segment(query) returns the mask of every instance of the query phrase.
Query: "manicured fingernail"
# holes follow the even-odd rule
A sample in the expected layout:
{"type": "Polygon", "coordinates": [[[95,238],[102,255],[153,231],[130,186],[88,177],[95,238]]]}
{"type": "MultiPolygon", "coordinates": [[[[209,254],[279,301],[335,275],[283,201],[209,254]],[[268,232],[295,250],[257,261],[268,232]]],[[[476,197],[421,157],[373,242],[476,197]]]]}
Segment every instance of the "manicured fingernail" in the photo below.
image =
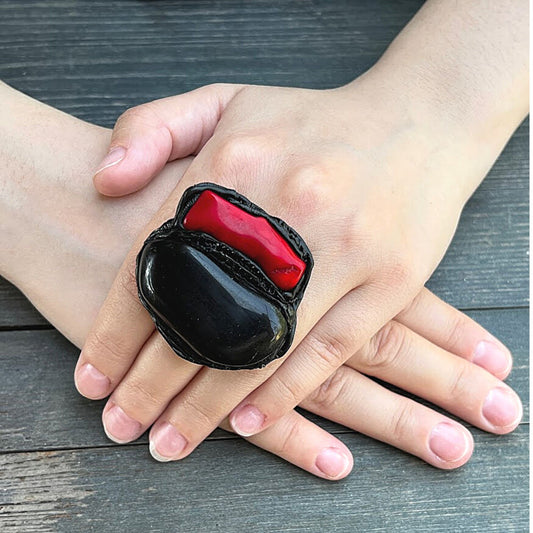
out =
{"type": "Polygon", "coordinates": [[[150,443],[149,447],[151,455],[158,461],[164,462],[169,461],[179,455],[187,445],[187,440],[177,430],[171,423],[165,423],[154,430],[150,436],[150,443]]]}
{"type": "Polygon", "coordinates": [[[126,149],[120,145],[116,147],[112,148],[104,158],[95,173],[96,174],[107,168],[117,164],[118,163],[123,160],[126,154],[126,149]]]}
{"type": "Polygon", "coordinates": [[[429,446],[432,452],[444,461],[451,462],[455,462],[463,458],[469,449],[469,443],[466,435],[463,430],[447,422],[442,422],[434,427],[430,435],[429,442],[429,446]]]}
{"type": "Polygon", "coordinates": [[[110,439],[120,444],[132,441],[134,439],[139,435],[142,427],[140,423],[129,416],[118,405],[114,405],[103,413],[103,423],[106,434],[110,439]]]}
{"type": "Polygon", "coordinates": [[[250,405],[245,405],[234,411],[230,418],[230,422],[233,429],[236,433],[244,437],[247,437],[253,435],[261,430],[265,420],[265,416],[255,407],[250,405]]]}
{"type": "Polygon", "coordinates": [[[337,448],[330,447],[322,450],[316,459],[315,464],[316,466],[326,477],[334,479],[338,478],[345,474],[350,467],[350,459],[337,448]]]}
{"type": "Polygon", "coordinates": [[[478,343],[474,352],[473,362],[494,374],[502,374],[509,370],[511,363],[511,359],[509,354],[496,344],[490,341],[482,341],[478,343]]]}
{"type": "Polygon", "coordinates": [[[109,391],[111,383],[108,377],[95,368],[92,364],[88,363],[81,366],[76,373],[75,380],[77,388],[81,394],[87,397],[96,399],[106,396],[109,391]]]}
{"type": "Polygon", "coordinates": [[[516,425],[520,421],[522,414],[522,408],[519,400],[514,393],[501,387],[496,387],[490,391],[485,400],[482,410],[483,415],[488,422],[495,427],[499,428],[503,428],[516,425]]]}

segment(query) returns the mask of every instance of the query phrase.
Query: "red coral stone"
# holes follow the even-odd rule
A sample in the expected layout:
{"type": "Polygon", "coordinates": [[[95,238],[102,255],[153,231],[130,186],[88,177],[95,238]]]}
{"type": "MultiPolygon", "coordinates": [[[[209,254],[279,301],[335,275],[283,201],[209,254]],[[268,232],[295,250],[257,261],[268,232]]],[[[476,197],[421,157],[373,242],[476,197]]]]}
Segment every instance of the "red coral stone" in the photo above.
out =
{"type": "Polygon", "coordinates": [[[259,264],[270,279],[282,290],[290,290],[294,288],[303,275],[306,265],[296,254],[286,241],[270,224],[265,218],[250,214],[211,191],[207,190],[201,193],[184,218],[183,224],[186,229],[205,232],[241,252],[259,264]]]}

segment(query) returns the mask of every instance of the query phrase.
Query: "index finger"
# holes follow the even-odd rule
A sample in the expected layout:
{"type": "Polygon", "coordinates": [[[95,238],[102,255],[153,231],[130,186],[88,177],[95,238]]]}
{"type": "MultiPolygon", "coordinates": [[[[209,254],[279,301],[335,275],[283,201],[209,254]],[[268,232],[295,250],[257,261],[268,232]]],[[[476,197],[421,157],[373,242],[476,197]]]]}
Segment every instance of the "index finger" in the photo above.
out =
{"type": "Polygon", "coordinates": [[[142,347],[155,329],[152,319],[139,300],[135,272],[136,256],[151,231],[173,216],[176,201],[185,186],[182,179],[164,204],[141,233],[125,259],[88,335],[77,363],[74,376],[77,389],[84,396],[91,399],[101,399],[110,394],[118,384],[129,369],[142,347]]]}

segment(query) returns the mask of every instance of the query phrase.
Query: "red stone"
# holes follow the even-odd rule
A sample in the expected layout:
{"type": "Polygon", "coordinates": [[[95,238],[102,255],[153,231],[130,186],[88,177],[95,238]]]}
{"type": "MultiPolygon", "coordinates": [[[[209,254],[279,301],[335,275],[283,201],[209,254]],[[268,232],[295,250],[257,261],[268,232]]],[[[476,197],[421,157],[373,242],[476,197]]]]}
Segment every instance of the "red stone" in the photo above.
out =
{"type": "Polygon", "coordinates": [[[270,224],[265,218],[248,213],[211,191],[205,190],[199,196],[184,218],[183,224],[186,229],[204,232],[231,246],[259,264],[270,279],[282,290],[290,290],[294,288],[303,275],[306,265],[297,255],[285,240],[270,224]]]}

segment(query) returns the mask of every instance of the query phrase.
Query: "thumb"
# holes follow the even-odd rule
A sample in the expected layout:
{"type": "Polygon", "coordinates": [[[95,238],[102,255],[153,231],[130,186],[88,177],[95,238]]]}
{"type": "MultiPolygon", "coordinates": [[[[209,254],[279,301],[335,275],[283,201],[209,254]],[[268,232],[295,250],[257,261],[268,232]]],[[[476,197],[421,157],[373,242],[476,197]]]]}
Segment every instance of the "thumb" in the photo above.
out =
{"type": "Polygon", "coordinates": [[[95,188],[101,193],[108,196],[121,196],[137,191],[149,183],[162,169],[167,162],[193,154],[199,151],[212,135],[223,111],[231,99],[242,89],[242,85],[220,84],[213,84],[179,95],[157,100],[129,109],[119,117],[113,129],[109,151],[99,166],[94,177],[95,188]]]}

